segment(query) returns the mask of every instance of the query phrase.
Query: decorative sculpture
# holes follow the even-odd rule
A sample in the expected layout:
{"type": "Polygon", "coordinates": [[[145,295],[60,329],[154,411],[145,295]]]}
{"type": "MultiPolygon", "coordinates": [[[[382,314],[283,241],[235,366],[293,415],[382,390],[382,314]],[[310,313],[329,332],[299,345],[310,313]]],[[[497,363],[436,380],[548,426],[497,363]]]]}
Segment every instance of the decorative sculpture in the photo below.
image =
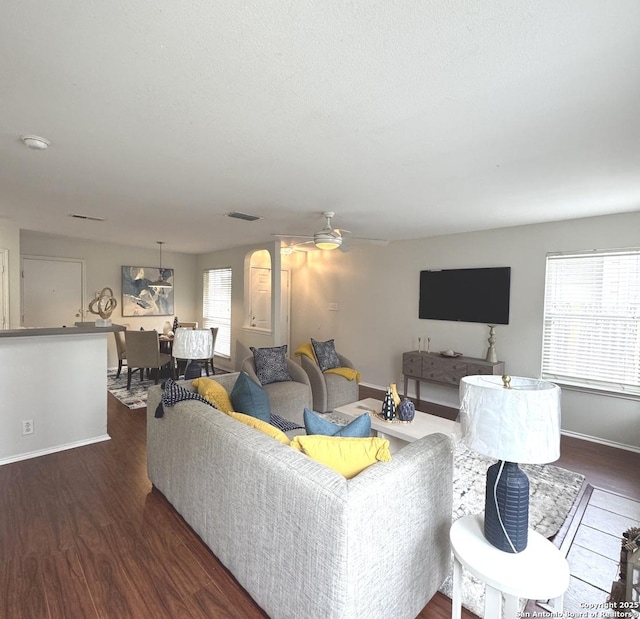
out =
{"type": "Polygon", "coordinates": [[[96,315],[100,315],[101,321],[96,321],[96,324],[100,326],[108,326],[110,323],[110,318],[117,305],[117,300],[114,298],[112,288],[106,287],[89,303],[89,312],[96,315]]]}
{"type": "Polygon", "coordinates": [[[381,413],[384,420],[388,421],[392,421],[395,417],[396,408],[392,393],[390,388],[388,388],[382,405],[382,409],[381,413]]]}

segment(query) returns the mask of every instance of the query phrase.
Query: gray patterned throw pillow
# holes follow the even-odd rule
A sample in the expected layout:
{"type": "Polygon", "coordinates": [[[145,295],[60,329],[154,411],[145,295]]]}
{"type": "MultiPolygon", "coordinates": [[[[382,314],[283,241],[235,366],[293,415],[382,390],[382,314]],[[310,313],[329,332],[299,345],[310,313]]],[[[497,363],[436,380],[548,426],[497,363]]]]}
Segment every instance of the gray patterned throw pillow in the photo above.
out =
{"type": "Polygon", "coordinates": [[[267,347],[261,348],[249,347],[253,353],[255,369],[259,380],[263,385],[276,382],[291,381],[292,379],[288,372],[286,359],[287,345],[276,347],[267,347]]]}
{"type": "Polygon", "coordinates": [[[311,341],[319,367],[323,371],[340,366],[340,362],[335,348],[334,339],[323,342],[316,341],[311,337],[311,341]]]}

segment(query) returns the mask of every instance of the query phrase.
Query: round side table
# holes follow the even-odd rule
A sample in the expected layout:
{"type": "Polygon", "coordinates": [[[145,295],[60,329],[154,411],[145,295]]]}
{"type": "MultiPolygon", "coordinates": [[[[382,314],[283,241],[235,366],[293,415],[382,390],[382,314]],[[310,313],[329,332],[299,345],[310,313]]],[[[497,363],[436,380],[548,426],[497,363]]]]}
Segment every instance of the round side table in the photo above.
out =
{"type": "Polygon", "coordinates": [[[461,618],[461,580],[463,567],[485,584],[485,619],[500,619],[502,610],[502,595],[504,595],[504,619],[515,619],[519,610],[519,598],[536,600],[549,599],[555,613],[562,614],[563,595],[569,585],[570,575],[568,563],[555,546],[541,535],[529,528],[527,548],[519,553],[507,553],[491,545],[485,538],[483,533],[484,517],[482,513],[463,517],[453,523],[450,532],[450,539],[454,555],[452,618],[457,619],[461,618]]]}

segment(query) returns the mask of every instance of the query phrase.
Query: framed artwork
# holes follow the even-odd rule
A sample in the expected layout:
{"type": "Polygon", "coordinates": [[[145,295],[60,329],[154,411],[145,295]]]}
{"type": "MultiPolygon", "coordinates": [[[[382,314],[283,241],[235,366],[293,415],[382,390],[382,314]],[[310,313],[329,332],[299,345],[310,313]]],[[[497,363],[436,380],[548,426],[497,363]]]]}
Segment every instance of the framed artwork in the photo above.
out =
{"type": "Polygon", "coordinates": [[[127,266],[122,266],[122,317],[147,316],[165,316],[174,314],[174,290],[173,286],[174,274],[174,269],[153,267],[127,266]],[[149,284],[159,279],[162,274],[164,280],[172,284],[172,288],[154,289],[149,284]]]}

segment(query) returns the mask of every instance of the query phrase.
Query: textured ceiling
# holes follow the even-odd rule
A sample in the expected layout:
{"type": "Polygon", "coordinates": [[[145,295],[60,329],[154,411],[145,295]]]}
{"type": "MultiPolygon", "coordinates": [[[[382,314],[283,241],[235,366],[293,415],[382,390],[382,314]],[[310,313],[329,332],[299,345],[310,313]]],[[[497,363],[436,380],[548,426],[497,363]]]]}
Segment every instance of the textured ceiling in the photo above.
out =
{"type": "Polygon", "coordinates": [[[0,0],[0,217],[13,220],[22,228],[149,247],[164,239],[167,251],[203,252],[272,239],[271,233],[309,234],[323,226],[322,210],[336,210],[335,224],[362,236],[395,240],[636,210],[640,209],[640,8],[638,0],[463,0],[435,1],[368,0],[301,2],[295,0],[154,2],[135,0],[56,2],[0,0]],[[22,134],[40,134],[53,142],[48,151],[30,151],[19,142],[22,134]],[[259,215],[261,220],[250,224],[225,217],[232,209],[259,215]],[[70,219],[70,212],[106,218],[103,223],[70,219]]]}

